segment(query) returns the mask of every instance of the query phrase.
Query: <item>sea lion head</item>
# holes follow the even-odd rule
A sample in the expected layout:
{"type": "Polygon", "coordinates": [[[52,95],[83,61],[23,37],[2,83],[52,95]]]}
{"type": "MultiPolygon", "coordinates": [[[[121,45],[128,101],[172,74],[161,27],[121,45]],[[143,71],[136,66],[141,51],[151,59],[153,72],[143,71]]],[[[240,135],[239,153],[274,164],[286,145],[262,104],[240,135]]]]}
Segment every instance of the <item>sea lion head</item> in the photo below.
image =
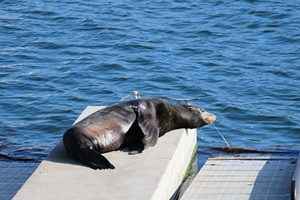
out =
{"type": "Polygon", "coordinates": [[[181,117],[188,127],[189,128],[198,128],[202,126],[214,123],[216,119],[216,116],[213,114],[208,112],[201,108],[192,105],[186,104],[182,104],[180,110],[180,115],[181,117]]]}

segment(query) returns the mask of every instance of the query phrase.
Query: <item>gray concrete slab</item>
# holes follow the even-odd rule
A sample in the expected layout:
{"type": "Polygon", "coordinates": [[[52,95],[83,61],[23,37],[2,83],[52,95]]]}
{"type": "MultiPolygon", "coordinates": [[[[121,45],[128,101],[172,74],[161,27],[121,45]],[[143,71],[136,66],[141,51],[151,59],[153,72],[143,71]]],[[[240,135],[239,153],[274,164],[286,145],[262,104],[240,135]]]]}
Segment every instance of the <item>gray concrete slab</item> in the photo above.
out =
{"type": "MultiPolygon", "coordinates": [[[[113,170],[93,170],[69,159],[65,153],[61,143],[51,152],[48,159],[42,162],[36,170],[14,197],[14,200],[94,200],[119,200],[117,199],[144,200],[168,200],[176,190],[183,179],[194,149],[196,144],[196,130],[190,130],[180,129],[168,133],[159,139],[158,144],[154,147],[145,150],[143,153],[135,155],[129,155],[125,152],[118,151],[114,152],[106,153],[105,157],[117,168],[113,170]]],[[[99,107],[88,107],[80,116],[77,121],[101,108],[99,107]]]]}
{"type": "Polygon", "coordinates": [[[182,200],[208,200],[212,199],[217,200],[224,200],[228,199],[233,200],[245,200],[243,199],[252,200],[290,200],[291,196],[291,182],[296,163],[294,157],[274,157],[270,156],[264,157],[258,157],[234,157],[226,157],[209,159],[197,175],[193,182],[183,196],[182,200]]]}

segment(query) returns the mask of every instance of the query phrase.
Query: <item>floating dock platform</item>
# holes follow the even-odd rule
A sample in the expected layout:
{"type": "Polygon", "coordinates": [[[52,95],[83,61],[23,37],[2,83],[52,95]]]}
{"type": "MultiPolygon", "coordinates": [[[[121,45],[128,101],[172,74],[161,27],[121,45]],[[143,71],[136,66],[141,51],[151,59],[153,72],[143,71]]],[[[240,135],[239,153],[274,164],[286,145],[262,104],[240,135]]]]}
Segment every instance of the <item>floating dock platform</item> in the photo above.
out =
{"type": "Polygon", "coordinates": [[[297,157],[263,156],[250,156],[244,157],[219,157],[208,159],[208,160],[197,175],[190,186],[184,194],[181,200],[290,200],[294,198],[293,178],[296,167],[297,157]]]}
{"type": "MultiPolygon", "coordinates": [[[[191,130],[179,129],[168,133],[159,139],[156,146],[147,149],[142,153],[134,155],[129,155],[125,152],[117,151],[104,154],[104,156],[117,168],[113,170],[94,170],[84,166],[68,158],[61,143],[51,152],[47,160],[41,162],[30,178],[24,184],[14,197],[13,200],[95,200],[99,199],[104,200],[142,200],[169,200],[179,187],[183,180],[196,147],[197,134],[195,129],[191,130]]],[[[102,108],[100,107],[87,107],[79,117],[75,123],[102,108]]]]}
{"type": "MultiPolygon", "coordinates": [[[[130,155],[125,152],[118,151],[103,154],[117,169],[111,170],[93,170],[78,163],[68,158],[61,143],[51,152],[47,160],[42,162],[13,198],[13,200],[93,200],[99,199],[104,200],[169,200],[179,187],[184,178],[195,149],[197,136],[196,130],[179,129],[171,132],[160,138],[156,146],[145,150],[142,154],[130,155]]],[[[183,195],[181,200],[300,200],[300,162],[297,156],[276,156],[276,154],[247,154],[247,156],[215,157],[217,158],[209,158],[183,195]]],[[[75,122],[76,123],[102,107],[87,107],[75,122]]]]}

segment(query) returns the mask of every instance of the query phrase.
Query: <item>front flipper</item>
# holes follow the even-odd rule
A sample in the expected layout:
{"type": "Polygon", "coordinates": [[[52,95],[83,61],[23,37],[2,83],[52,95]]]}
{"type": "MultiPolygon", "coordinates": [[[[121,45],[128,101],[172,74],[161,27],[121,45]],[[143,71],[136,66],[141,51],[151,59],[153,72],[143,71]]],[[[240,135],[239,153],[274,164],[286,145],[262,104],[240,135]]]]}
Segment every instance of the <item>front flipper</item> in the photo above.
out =
{"type": "Polygon", "coordinates": [[[157,142],[159,135],[159,125],[158,120],[156,114],[156,110],[153,104],[154,103],[146,102],[141,102],[138,106],[138,114],[137,118],[139,126],[144,134],[143,143],[145,147],[146,148],[150,146],[154,146],[157,142]]]}

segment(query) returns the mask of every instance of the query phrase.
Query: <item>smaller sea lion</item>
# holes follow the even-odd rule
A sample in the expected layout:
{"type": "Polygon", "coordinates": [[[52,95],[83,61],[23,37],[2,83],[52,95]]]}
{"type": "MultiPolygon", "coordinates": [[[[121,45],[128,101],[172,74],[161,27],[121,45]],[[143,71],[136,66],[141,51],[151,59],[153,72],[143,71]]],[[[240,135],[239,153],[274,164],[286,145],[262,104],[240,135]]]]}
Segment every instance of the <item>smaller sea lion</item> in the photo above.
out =
{"type": "Polygon", "coordinates": [[[63,141],[66,151],[73,159],[77,160],[83,164],[94,169],[105,169],[109,168],[113,169],[115,167],[101,154],[103,153],[123,149],[129,149],[129,151],[135,151],[142,152],[146,147],[153,146],[157,143],[158,138],[167,132],[175,129],[184,128],[196,128],[213,123],[216,119],[215,115],[209,113],[199,108],[190,105],[172,104],[163,99],[155,98],[149,99],[138,99],[124,102],[99,110],[76,124],[73,127],[66,131],[63,137],[63,141]]]}

